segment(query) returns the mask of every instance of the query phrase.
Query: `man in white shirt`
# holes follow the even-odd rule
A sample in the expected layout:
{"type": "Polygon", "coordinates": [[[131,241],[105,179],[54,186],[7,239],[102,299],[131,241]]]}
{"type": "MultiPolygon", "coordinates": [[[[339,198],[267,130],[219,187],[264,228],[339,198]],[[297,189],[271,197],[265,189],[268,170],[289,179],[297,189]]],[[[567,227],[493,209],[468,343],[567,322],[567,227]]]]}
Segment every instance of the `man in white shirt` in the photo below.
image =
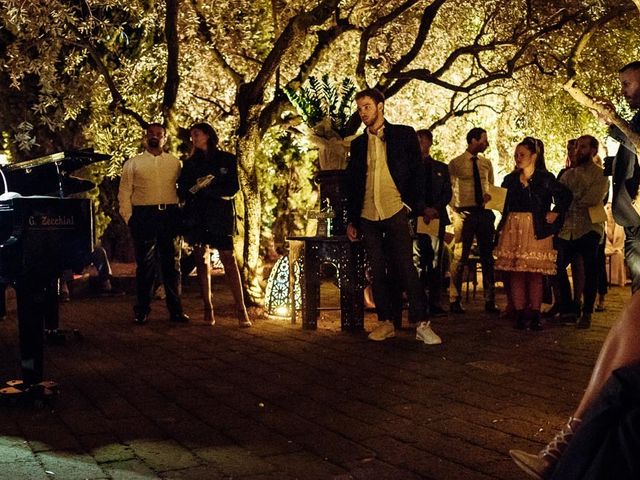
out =
{"type": "Polygon", "coordinates": [[[495,235],[495,214],[490,210],[485,208],[485,204],[491,197],[488,192],[490,186],[494,185],[494,174],[491,162],[481,154],[488,148],[489,144],[486,130],[477,127],[470,130],[467,135],[468,148],[464,153],[450,161],[449,170],[453,191],[454,222],[456,242],[454,247],[455,265],[452,269],[453,273],[453,287],[450,294],[450,313],[464,313],[461,303],[462,276],[464,268],[468,263],[474,236],[477,241],[482,269],[485,309],[489,313],[500,313],[495,303],[493,244],[495,235]]]}
{"type": "Polygon", "coordinates": [[[123,168],[118,196],[120,213],[130,229],[133,237],[137,267],[136,274],[137,300],[134,310],[135,324],[145,324],[149,314],[155,279],[159,264],[166,295],[166,303],[172,322],[186,322],[190,319],[183,313],[180,297],[181,278],[179,265],[180,255],[178,236],[178,227],[180,219],[176,182],[181,169],[181,162],[174,156],[163,151],[166,140],[166,129],[161,124],[151,123],[146,130],[146,151],[126,161],[123,168]]]}

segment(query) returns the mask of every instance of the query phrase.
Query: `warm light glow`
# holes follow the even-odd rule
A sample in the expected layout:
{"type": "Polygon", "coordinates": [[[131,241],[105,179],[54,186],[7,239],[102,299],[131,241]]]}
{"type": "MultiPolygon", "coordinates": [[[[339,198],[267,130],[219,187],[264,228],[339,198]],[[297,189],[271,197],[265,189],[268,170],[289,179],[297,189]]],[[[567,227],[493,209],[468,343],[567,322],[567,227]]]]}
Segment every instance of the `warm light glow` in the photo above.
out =
{"type": "MultiPolygon", "coordinates": [[[[265,296],[265,310],[267,317],[278,319],[287,319],[291,318],[291,292],[289,286],[290,276],[288,256],[284,256],[276,261],[267,281],[265,296]]],[[[294,266],[294,278],[293,293],[295,300],[295,305],[296,309],[301,309],[300,267],[297,263],[294,266]]]]}

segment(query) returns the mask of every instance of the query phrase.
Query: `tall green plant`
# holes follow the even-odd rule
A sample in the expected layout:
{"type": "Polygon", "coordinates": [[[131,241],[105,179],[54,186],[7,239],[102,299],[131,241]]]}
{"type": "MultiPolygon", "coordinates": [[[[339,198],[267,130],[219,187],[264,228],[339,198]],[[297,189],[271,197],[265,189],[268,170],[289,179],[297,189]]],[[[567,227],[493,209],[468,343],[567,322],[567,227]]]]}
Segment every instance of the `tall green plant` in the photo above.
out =
{"type": "Polygon", "coordinates": [[[332,129],[342,137],[347,135],[346,126],[352,112],[352,104],[356,91],[356,86],[350,78],[345,78],[339,85],[330,80],[329,74],[325,74],[319,79],[314,76],[309,77],[308,84],[295,91],[289,88],[285,88],[285,93],[304,121],[310,127],[314,127],[325,119],[329,119],[332,129]]]}

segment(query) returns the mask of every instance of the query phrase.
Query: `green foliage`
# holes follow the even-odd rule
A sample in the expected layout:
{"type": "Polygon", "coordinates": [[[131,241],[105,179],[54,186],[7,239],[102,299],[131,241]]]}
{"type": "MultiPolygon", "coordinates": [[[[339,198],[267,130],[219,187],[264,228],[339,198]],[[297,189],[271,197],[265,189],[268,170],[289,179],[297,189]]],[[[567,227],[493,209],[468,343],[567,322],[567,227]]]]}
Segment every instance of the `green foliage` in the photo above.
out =
{"type": "Polygon", "coordinates": [[[304,234],[307,225],[306,212],[314,207],[317,200],[316,190],[312,180],[315,173],[316,152],[306,148],[296,135],[278,128],[274,128],[269,130],[264,138],[261,151],[256,154],[256,165],[259,181],[263,212],[262,217],[262,226],[263,236],[273,235],[274,244],[281,246],[286,236],[304,234]]]}
{"type": "Polygon", "coordinates": [[[346,126],[352,111],[353,98],[356,92],[356,86],[350,78],[344,78],[339,86],[330,80],[329,74],[325,72],[320,79],[314,76],[309,76],[308,85],[301,87],[297,92],[285,87],[285,92],[290,101],[302,117],[305,123],[312,128],[325,119],[329,118],[332,129],[343,138],[347,135],[346,126]]]}

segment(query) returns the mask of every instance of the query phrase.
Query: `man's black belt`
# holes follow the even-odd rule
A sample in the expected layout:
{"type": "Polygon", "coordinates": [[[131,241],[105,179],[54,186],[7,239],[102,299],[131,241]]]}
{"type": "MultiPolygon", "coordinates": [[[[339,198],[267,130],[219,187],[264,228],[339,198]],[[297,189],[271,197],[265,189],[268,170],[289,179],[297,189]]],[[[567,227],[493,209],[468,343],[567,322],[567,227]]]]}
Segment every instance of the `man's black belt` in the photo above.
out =
{"type": "Polygon", "coordinates": [[[176,203],[174,204],[167,204],[145,205],[135,205],[134,204],[133,209],[145,209],[149,210],[150,209],[163,211],[168,209],[177,208],[178,204],[176,203]]]}
{"type": "Polygon", "coordinates": [[[474,206],[458,207],[456,210],[461,213],[469,213],[478,212],[486,210],[484,206],[482,205],[477,205],[479,206],[474,206]]]}

